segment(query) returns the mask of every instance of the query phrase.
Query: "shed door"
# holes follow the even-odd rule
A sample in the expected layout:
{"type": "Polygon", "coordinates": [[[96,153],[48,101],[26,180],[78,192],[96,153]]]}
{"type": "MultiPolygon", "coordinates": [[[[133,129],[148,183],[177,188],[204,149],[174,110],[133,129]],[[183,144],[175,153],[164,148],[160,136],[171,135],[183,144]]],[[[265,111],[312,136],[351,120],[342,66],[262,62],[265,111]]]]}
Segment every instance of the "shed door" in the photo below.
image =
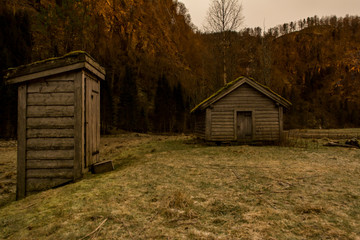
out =
{"type": "Polygon", "coordinates": [[[86,77],[85,82],[85,96],[86,94],[85,101],[86,110],[85,117],[85,127],[86,125],[85,132],[85,162],[84,166],[87,167],[99,161],[99,156],[100,134],[100,103],[99,84],[96,80],[86,77]]]}
{"type": "Polygon", "coordinates": [[[252,139],[252,112],[248,111],[239,111],[241,112],[237,112],[237,122],[236,127],[237,125],[237,140],[248,140],[252,139]]]}

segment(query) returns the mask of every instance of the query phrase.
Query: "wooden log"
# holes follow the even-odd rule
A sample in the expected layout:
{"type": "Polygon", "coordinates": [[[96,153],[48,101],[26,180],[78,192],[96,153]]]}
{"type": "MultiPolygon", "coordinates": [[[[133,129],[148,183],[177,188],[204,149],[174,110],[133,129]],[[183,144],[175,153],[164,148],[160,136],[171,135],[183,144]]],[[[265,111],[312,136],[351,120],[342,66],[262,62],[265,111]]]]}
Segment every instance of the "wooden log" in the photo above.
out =
{"type": "Polygon", "coordinates": [[[69,138],[74,137],[74,129],[27,129],[27,138],[69,138]]]}
{"type": "Polygon", "coordinates": [[[72,160],[27,160],[26,167],[28,169],[53,169],[66,168],[70,168],[72,169],[74,165],[74,161],[72,160]]]}
{"type": "Polygon", "coordinates": [[[27,127],[33,129],[65,129],[74,128],[74,118],[72,117],[60,117],[58,118],[28,118],[27,121],[27,127]]]}
{"type": "Polygon", "coordinates": [[[28,169],[27,172],[27,178],[63,178],[72,179],[73,177],[73,169],[28,169]]]}
{"type": "Polygon", "coordinates": [[[28,99],[27,97],[28,105],[31,106],[50,106],[48,105],[57,106],[55,105],[62,106],[72,106],[74,103],[74,93],[28,93],[28,99]]]}
{"type": "Polygon", "coordinates": [[[27,160],[53,160],[51,159],[58,160],[70,160],[74,159],[74,150],[37,150],[39,151],[34,150],[31,150],[27,151],[27,160]]]}
{"type": "Polygon", "coordinates": [[[74,106],[28,106],[27,111],[27,117],[73,117],[74,115],[74,106]]]}
{"type": "Polygon", "coordinates": [[[26,187],[28,192],[32,192],[37,191],[49,189],[61,185],[71,182],[73,180],[70,178],[49,178],[45,179],[33,178],[28,178],[27,181],[26,187]]]}
{"type": "Polygon", "coordinates": [[[31,93],[70,93],[74,92],[74,82],[72,81],[42,81],[40,82],[35,82],[31,84],[29,84],[28,91],[26,92],[31,93]]]}
{"type": "Polygon", "coordinates": [[[108,172],[114,170],[113,162],[110,160],[108,161],[107,161],[96,163],[91,166],[91,172],[94,174],[96,174],[108,172]]]}
{"type": "Polygon", "coordinates": [[[74,139],[72,138],[33,138],[27,140],[27,150],[65,150],[74,149],[74,139]]]}

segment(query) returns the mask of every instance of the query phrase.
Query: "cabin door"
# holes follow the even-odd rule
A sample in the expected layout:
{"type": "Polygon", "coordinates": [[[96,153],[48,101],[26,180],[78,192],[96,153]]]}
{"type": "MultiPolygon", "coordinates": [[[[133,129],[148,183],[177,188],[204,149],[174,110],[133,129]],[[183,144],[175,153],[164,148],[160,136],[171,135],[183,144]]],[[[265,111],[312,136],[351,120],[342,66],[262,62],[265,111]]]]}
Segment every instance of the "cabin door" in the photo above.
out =
{"type": "Polygon", "coordinates": [[[251,140],[253,135],[252,130],[253,126],[252,125],[252,112],[250,111],[240,111],[238,112],[237,113],[237,119],[236,126],[237,140],[241,140],[239,141],[246,140],[251,140]]]}
{"type": "Polygon", "coordinates": [[[85,157],[84,161],[85,161],[84,167],[86,168],[99,161],[99,156],[100,134],[100,103],[99,84],[96,80],[89,78],[91,77],[86,77],[85,82],[85,157]]]}

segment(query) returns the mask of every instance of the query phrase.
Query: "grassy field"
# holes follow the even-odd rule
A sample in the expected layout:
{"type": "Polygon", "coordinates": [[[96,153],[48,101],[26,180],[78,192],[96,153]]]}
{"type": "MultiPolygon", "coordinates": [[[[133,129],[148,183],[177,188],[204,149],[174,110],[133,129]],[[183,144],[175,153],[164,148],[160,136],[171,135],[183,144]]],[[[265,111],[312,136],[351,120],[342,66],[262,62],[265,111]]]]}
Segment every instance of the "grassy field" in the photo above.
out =
{"type": "Polygon", "coordinates": [[[360,149],[351,149],[323,147],[323,140],[298,140],[288,146],[210,146],[202,144],[187,136],[162,136],[131,134],[103,137],[101,141],[101,153],[104,160],[114,160],[116,171],[99,175],[86,174],[83,180],[69,185],[30,196],[20,201],[12,201],[14,194],[15,168],[16,150],[13,142],[3,143],[0,148],[1,172],[7,164],[7,173],[1,173],[0,181],[7,177],[9,185],[2,184],[3,205],[0,209],[0,239],[197,239],[360,239],[360,149]]]}

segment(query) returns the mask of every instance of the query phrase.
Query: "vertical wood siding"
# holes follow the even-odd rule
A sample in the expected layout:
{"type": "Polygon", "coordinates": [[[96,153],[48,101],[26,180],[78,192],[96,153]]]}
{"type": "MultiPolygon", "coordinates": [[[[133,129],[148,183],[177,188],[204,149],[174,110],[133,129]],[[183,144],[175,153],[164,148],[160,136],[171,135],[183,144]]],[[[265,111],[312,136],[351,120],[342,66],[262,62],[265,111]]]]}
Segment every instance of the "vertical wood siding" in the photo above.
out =
{"type": "Polygon", "coordinates": [[[279,109],[275,102],[247,84],[244,84],[215,103],[213,104],[213,108],[211,112],[212,121],[211,124],[211,140],[226,141],[236,140],[235,111],[252,111],[254,115],[254,135],[253,140],[265,140],[274,141],[279,140],[280,137],[279,109]]]}
{"type": "Polygon", "coordinates": [[[100,129],[100,84],[95,78],[88,74],[85,74],[85,80],[86,87],[85,94],[86,104],[85,108],[86,134],[86,161],[87,167],[95,163],[99,162],[100,129]]]}

